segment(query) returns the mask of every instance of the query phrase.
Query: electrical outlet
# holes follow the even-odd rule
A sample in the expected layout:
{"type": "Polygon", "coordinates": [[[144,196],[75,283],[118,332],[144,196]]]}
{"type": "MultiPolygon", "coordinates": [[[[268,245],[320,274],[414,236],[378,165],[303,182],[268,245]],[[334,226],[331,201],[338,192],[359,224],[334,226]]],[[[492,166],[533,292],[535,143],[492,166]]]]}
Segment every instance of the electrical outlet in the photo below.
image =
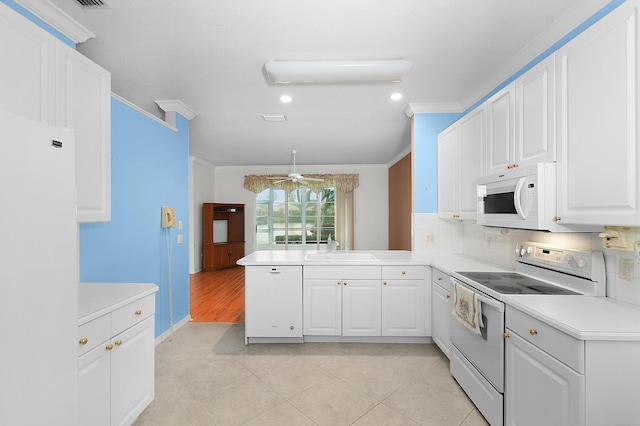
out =
{"type": "Polygon", "coordinates": [[[628,281],[632,281],[634,276],[634,263],[633,259],[625,258],[620,258],[619,261],[619,275],[618,273],[620,279],[628,281]]]}
{"type": "Polygon", "coordinates": [[[183,234],[178,234],[177,237],[177,242],[178,244],[182,244],[183,242],[183,234]]]}

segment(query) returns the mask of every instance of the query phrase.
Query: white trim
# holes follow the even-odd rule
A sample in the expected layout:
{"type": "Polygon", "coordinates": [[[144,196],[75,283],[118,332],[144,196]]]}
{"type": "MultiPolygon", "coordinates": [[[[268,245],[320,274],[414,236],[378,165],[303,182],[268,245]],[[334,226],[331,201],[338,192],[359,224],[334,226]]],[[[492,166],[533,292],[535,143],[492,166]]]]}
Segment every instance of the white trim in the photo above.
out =
{"type": "Polygon", "coordinates": [[[197,113],[187,106],[182,102],[178,100],[157,100],[153,101],[165,112],[176,112],[189,120],[191,120],[196,117],[197,113]]]}
{"type": "Polygon", "coordinates": [[[144,115],[148,117],[170,129],[175,132],[178,132],[178,129],[174,126],[173,126],[161,119],[145,110],[113,92],[111,92],[111,97],[121,102],[144,115]]]}
{"type": "Polygon", "coordinates": [[[212,169],[216,169],[218,166],[206,160],[196,156],[190,156],[190,160],[191,159],[193,163],[196,163],[209,168],[212,169]]]}
{"type": "Polygon", "coordinates": [[[411,146],[409,146],[401,151],[386,164],[389,168],[402,159],[407,155],[411,153],[411,146]]]}
{"type": "Polygon", "coordinates": [[[15,0],[15,3],[32,13],[40,19],[70,39],[76,44],[84,42],[91,38],[95,38],[95,34],[75,20],[48,0],[15,0]]]}
{"type": "Polygon", "coordinates": [[[405,114],[409,117],[411,117],[415,114],[422,113],[456,113],[464,111],[459,102],[443,102],[441,103],[410,103],[405,110],[405,114]]]}
{"type": "Polygon", "coordinates": [[[185,317],[176,324],[174,324],[173,329],[170,328],[160,335],[155,338],[155,346],[157,346],[165,340],[169,338],[178,330],[190,322],[192,319],[190,315],[188,315],[185,317]]]}

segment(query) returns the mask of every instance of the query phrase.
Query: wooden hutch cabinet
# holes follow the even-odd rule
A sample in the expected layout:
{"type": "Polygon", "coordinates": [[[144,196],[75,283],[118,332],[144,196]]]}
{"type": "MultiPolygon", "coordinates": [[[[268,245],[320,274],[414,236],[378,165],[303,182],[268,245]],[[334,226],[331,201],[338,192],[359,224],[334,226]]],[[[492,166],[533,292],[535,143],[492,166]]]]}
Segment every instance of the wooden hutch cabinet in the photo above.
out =
{"type": "Polygon", "coordinates": [[[244,247],[245,243],[244,232],[244,204],[203,203],[203,224],[202,228],[203,260],[203,271],[210,271],[236,266],[236,261],[244,256],[244,247]]]}

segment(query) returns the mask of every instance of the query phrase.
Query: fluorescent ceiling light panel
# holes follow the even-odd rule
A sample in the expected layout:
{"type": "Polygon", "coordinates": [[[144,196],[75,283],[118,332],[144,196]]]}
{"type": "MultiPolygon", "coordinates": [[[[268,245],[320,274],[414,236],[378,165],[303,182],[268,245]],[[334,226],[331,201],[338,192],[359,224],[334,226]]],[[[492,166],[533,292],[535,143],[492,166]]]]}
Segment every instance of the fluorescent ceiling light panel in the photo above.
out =
{"type": "Polygon", "coordinates": [[[392,60],[330,60],[308,61],[287,61],[273,60],[265,63],[265,69],[271,82],[280,84],[295,83],[320,83],[377,81],[390,82],[400,82],[404,75],[412,66],[412,62],[405,59],[394,59],[392,60]]]}

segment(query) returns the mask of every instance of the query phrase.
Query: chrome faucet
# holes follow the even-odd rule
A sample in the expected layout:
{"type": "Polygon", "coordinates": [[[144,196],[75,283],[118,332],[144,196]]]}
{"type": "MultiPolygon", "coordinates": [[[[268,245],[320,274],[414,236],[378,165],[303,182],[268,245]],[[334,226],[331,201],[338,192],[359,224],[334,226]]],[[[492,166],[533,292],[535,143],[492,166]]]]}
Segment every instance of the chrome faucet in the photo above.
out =
{"type": "Polygon", "coordinates": [[[329,234],[327,241],[327,250],[330,252],[335,252],[337,247],[340,246],[339,242],[331,239],[331,234],[329,234]]]}

